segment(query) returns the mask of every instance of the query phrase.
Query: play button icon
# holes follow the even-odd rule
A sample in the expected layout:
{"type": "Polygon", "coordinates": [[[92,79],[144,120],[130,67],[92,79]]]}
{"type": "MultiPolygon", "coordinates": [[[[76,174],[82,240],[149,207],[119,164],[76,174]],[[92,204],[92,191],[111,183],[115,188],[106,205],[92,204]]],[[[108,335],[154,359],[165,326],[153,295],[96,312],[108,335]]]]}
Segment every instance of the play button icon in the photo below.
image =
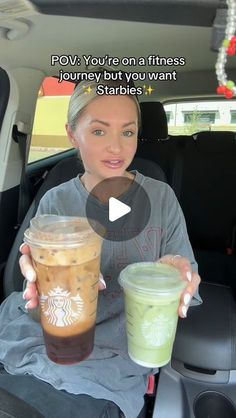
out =
{"type": "Polygon", "coordinates": [[[109,198],[109,221],[113,222],[122,217],[131,211],[131,207],[123,203],[117,199],[113,197],[109,198]]]}
{"type": "Polygon", "coordinates": [[[92,228],[106,240],[115,241],[125,241],[133,238],[140,234],[146,226],[150,218],[151,208],[150,201],[148,195],[140,183],[143,183],[143,178],[141,174],[137,172],[134,179],[126,177],[111,177],[104,180],[97,184],[91,191],[88,196],[86,204],[86,216],[92,228]]]}

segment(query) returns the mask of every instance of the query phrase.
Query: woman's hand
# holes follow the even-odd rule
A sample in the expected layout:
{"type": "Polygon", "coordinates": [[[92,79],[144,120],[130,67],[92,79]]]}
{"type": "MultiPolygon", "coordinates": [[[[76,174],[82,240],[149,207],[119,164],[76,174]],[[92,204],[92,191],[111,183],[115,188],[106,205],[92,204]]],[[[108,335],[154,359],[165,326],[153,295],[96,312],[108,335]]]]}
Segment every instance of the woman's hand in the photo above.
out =
{"type": "MultiPolygon", "coordinates": [[[[28,301],[25,305],[26,309],[33,309],[37,307],[39,303],[38,293],[35,281],[36,281],[36,273],[33,267],[29,246],[27,244],[23,243],[20,247],[19,251],[23,254],[22,255],[19,260],[19,263],[21,271],[26,280],[26,287],[23,293],[23,298],[28,301]]],[[[103,290],[106,288],[106,284],[101,273],[100,272],[99,281],[99,290],[103,290]]]]}
{"type": "Polygon", "coordinates": [[[180,303],[178,311],[180,317],[186,318],[189,305],[193,296],[197,290],[199,285],[201,281],[200,276],[196,272],[192,272],[192,268],[190,263],[188,259],[184,257],[177,255],[176,256],[170,255],[165,255],[157,261],[160,263],[167,264],[174,267],[178,269],[183,277],[187,281],[187,285],[181,296],[180,303]]]}

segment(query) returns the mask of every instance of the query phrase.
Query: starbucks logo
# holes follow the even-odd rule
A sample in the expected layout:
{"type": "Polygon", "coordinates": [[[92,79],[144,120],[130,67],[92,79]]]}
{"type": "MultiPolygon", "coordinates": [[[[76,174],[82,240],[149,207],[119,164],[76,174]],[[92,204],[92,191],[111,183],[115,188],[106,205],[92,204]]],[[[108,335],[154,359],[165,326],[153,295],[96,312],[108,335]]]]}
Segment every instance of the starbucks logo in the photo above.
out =
{"type": "Polygon", "coordinates": [[[78,293],[76,296],[70,296],[70,292],[63,289],[59,287],[57,287],[52,290],[48,292],[48,295],[42,294],[40,298],[40,302],[42,309],[43,314],[45,315],[49,323],[57,327],[64,327],[72,324],[78,320],[81,315],[83,308],[84,303],[82,299],[78,293]]]}
{"type": "Polygon", "coordinates": [[[172,338],[175,331],[176,323],[176,319],[172,320],[165,315],[161,313],[151,320],[144,320],[141,326],[141,331],[142,335],[147,343],[152,347],[158,347],[162,346],[168,342],[172,338]]]}

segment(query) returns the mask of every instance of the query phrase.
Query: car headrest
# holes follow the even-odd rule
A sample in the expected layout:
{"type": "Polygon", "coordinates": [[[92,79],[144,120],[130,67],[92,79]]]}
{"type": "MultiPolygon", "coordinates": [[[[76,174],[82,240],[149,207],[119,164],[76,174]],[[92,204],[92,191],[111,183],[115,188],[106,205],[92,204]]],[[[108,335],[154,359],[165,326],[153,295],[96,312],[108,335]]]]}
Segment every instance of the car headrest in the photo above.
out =
{"type": "Polygon", "coordinates": [[[142,125],[141,130],[139,135],[139,139],[143,140],[146,142],[150,141],[163,139],[167,139],[168,135],[168,130],[167,119],[165,111],[162,103],[158,102],[140,102],[141,115],[142,125]]]}
{"type": "Polygon", "coordinates": [[[234,132],[224,131],[206,131],[204,132],[200,132],[194,135],[194,140],[196,140],[196,144],[199,151],[210,153],[219,153],[226,152],[228,153],[236,150],[236,135],[234,132]]]}

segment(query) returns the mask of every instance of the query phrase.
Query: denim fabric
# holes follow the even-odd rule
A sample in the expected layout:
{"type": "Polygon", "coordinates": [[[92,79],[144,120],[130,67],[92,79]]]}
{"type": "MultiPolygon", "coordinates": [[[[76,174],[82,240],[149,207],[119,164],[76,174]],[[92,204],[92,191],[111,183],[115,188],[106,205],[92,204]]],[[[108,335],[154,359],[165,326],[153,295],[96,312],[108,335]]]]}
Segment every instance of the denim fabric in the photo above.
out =
{"type": "MultiPolygon", "coordinates": [[[[96,399],[86,395],[74,395],[62,390],[58,390],[49,384],[29,375],[12,375],[7,373],[0,364],[0,389],[2,388],[26,402],[29,406],[29,410],[24,409],[28,416],[32,417],[31,406],[41,413],[44,418],[63,418],[67,417],[80,418],[118,418],[122,417],[119,407],[112,402],[102,399],[96,399]]],[[[19,418],[19,407],[20,403],[11,401],[8,409],[7,403],[4,398],[4,392],[2,392],[0,398],[0,416],[5,418],[10,416],[15,418],[19,418]]]]}

